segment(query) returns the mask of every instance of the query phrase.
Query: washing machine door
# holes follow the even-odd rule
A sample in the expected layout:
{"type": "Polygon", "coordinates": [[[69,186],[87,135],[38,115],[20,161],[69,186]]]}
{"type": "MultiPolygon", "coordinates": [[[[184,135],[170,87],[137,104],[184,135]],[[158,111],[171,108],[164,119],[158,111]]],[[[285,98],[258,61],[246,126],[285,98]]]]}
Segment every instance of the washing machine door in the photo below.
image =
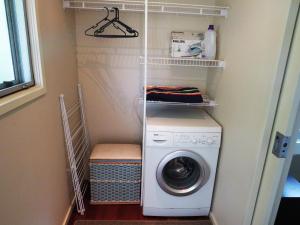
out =
{"type": "Polygon", "coordinates": [[[172,195],[177,196],[185,196],[190,195],[194,193],[199,190],[202,186],[206,184],[209,178],[210,174],[210,169],[208,165],[204,159],[199,155],[193,152],[185,150],[187,151],[176,151],[164,157],[159,164],[157,169],[156,174],[157,181],[160,187],[166,192],[172,195]]]}

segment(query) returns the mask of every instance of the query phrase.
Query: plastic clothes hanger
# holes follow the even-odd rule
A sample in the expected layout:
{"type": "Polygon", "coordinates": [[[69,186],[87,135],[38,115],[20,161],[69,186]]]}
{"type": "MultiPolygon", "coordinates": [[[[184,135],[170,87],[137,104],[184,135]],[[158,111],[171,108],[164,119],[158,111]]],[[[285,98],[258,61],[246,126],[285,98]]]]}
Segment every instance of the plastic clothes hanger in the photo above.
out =
{"type": "Polygon", "coordinates": [[[85,35],[88,36],[94,36],[94,34],[89,33],[89,31],[94,30],[104,21],[111,21],[108,19],[109,15],[109,9],[106,7],[104,7],[107,13],[106,17],[104,18],[100,21],[96,23],[96,24],[85,30],[85,35]]]}
{"type": "Polygon", "coordinates": [[[107,13],[106,17],[97,23],[93,26],[89,28],[85,31],[85,35],[89,36],[107,38],[132,38],[137,37],[139,36],[139,32],[135,30],[121,21],[119,19],[119,9],[117,8],[112,8],[113,11],[115,11],[115,17],[112,19],[108,19],[109,15],[109,10],[106,6],[105,8],[107,12],[107,13]],[[106,28],[110,26],[111,25],[116,29],[120,30],[123,34],[103,34],[106,28]],[[98,26],[105,21],[107,22],[97,29],[98,26]]]}

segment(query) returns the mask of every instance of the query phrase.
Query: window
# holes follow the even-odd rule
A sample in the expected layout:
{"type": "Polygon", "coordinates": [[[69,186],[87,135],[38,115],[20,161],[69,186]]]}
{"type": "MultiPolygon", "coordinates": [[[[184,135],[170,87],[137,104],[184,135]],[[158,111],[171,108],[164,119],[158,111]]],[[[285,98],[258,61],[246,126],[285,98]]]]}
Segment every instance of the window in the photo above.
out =
{"type": "Polygon", "coordinates": [[[31,58],[30,45],[26,14],[26,0],[0,0],[0,97],[6,96],[15,92],[34,86],[34,79],[31,58]]]}

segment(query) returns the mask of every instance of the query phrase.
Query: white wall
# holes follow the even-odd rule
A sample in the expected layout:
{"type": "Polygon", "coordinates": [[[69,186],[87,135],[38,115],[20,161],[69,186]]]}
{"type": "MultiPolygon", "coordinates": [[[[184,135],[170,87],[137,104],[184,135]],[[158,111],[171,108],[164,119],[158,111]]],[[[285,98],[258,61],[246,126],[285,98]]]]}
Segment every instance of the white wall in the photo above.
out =
{"type": "Polygon", "coordinates": [[[268,109],[272,95],[272,90],[284,33],[290,1],[258,0],[246,1],[227,0],[216,2],[230,6],[229,18],[225,20],[217,20],[219,27],[219,56],[226,60],[226,67],[222,74],[209,76],[209,83],[217,84],[214,94],[219,105],[213,112],[213,116],[220,122],[224,129],[222,145],[212,211],[213,216],[219,225],[238,225],[247,224],[245,219],[250,209],[250,202],[254,200],[251,192],[256,176],[256,169],[263,143],[263,138],[268,118],[268,109]]]}
{"type": "Polygon", "coordinates": [[[76,66],[74,13],[62,9],[62,0],[53,0],[49,1],[37,0],[38,18],[42,52],[44,60],[44,68],[47,86],[47,94],[15,110],[0,117],[0,198],[1,202],[0,209],[0,224],[7,225],[61,225],[72,200],[72,194],[68,179],[63,130],[62,128],[59,104],[59,94],[64,93],[68,103],[73,103],[77,97],[76,88],[78,81],[76,66]]]}
{"type": "MultiPolygon", "coordinates": [[[[105,16],[105,12],[101,11],[76,11],[76,27],[77,49],[79,79],[83,86],[85,96],[88,124],[91,137],[93,144],[104,142],[121,142],[140,143],[142,135],[141,110],[141,105],[137,100],[138,97],[142,97],[143,89],[143,65],[139,65],[139,56],[143,55],[144,37],[144,13],[132,13],[120,12],[120,19],[140,32],[140,37],[133,39],[104,39],[84,36],[84,30],[93,25],[105,16]]],[[[178,30],[205,31],[210,23],[213,21],[213,17],[184,16],[160,14],[150,14],[149,19],[149,54],[154,55],[169,55],[170,32],[174,30],[178,30]]],[[[187,85],[199,87],[202,91],[206,92],[206,80],[207,70],[194,68],[158,67],[150,67],[149,72],[149,84],[166,85],[187,85]]],[[[214,0],[199,1],[195,0],[191,1],[178,1],[182,3],[207,3],[214,4],[214,0]]]]}
{"type": "MultiPolygon", "coordinates": [[[[102,11],[80,11],[76,13],[76,29],[77,47],[78,69],[80,82],[83,86],[85,97],[88,125],[92,142],[92,144],[106,142],[131,142],[129,143],[139,142],[140,138],[140,123],[137,111],[138,103],[136,99],[139,93],[141,74],[139,62],[139,57],[142,53],[142,38],[132,39],[103,39],[84,36],[84,30],[93,25],[104,17],[105,13],[102,11]]],[[[143,14],[135,14],[129,13],[125,15],[121,11],[120,15],[122,20],[142,32],[143,22],[143,14]]]]}

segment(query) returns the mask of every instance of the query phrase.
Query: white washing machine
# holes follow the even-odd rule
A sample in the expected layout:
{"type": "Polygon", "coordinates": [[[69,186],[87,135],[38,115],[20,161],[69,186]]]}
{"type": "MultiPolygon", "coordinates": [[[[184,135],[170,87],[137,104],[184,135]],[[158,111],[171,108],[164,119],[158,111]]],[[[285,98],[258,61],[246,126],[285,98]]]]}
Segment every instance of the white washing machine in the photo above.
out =
{"type": "Polygon", "coordinates": [[[145,157],[144,160],[144,183],[143,214],[147,216],[204,216],[208,215],[210,210],[221,138],[221,127],[205,112],[198,109],[170,109],[157,111],[147,117],[145,157]]]}

